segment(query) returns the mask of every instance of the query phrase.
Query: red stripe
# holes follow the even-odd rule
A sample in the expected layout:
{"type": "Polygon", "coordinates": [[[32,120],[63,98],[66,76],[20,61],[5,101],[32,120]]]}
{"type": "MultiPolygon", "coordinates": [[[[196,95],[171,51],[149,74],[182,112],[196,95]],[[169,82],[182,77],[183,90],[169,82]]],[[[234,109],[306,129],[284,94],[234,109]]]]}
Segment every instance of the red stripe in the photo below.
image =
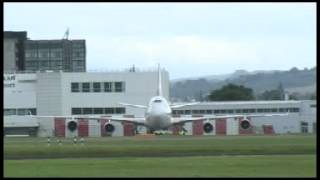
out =
{"type": "Polygon", "coordinates": [[[216,119],[216,134],[219,135],[226,135],[226,119],[216,119]]]}
{"type": "Polygon", "coordinates": [[[78,136],[81,137],[88,137],[89,133],[88,120],[86,119],[79,119],[78,122],[79,126],[78,131],[78,136]]]}
{"type": "Polygon", "coordinates": [[[65,137],[65,130],[66,126],[65,123],[65,119],[63,118],[54,118],[55,133],[54,133],[56,137],[65,137]]]}

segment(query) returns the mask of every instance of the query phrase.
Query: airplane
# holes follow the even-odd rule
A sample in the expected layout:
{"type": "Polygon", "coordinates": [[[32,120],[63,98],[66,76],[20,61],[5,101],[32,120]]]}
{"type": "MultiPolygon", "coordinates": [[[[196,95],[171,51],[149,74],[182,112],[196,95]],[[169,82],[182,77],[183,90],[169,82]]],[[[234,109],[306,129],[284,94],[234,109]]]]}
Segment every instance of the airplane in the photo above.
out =
{"type": "MultiPolygon", "coordinates": [[[[136,125],[142,125],[148,128],[148,132],[153,133],[158,130],[166,130],[170,127],[177,125],[182,125],[187,122],[199,121],[203,121],[207,119],[235,118],[244,117],[240,124],[241,129],[247,129],[251,127],[250,122],[248,118],[251,117],[274,116],[281,116],[288,115],[288,113],[276,114],[243,114],[221,115],[211,115],[203,117],[172,117],[172,109],[198,104],[199,102],[188,103],[182,104],[170,104],[163,95],[162,93],[161,72],[160,65],[158,65],[158,84],[156,96],[152,97],[149,102],[148,106],[144,105],[131,104],[127,103],[119,102],[120,105],[137,108],[145,109],[145,117],[107,117],[85,116],[80,116],[76,115],[70,116],[47,116],[29,115],[35,117],[59,117],[63,118],[70,119],[67,123],[67,126],[70,131],[75,131],[78,125],[76,119],[101,120],[107,120],[103,127],[107,133],[111,133],[115,131],[115,126],[112,122],[130,122],[136,125]]],[[[205,122],[203,126],[204,132],[209,133],[213,131],[213,127],[211,123],[205,122]]]]}

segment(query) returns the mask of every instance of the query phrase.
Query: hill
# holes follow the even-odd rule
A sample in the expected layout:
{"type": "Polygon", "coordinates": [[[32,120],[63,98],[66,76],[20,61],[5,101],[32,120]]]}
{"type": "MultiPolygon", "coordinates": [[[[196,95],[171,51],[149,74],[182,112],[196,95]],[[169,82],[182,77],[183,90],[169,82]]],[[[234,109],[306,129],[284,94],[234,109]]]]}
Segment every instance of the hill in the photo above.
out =
{"type": "Polygon", "coordinates": [[[300,70],[294,67],[289,70],[285,71],[274,70],[272,71],[258,71],[248,72],[244,70],[239,70],[234,73],[225,75],[217,76],[218,75],[202,77],[197,79],[191,79],[175,80],[170,83],[170,91],[171,101],[189,101],[193,99],[197,100],[201,100],[213,90],[221,88],[224,85],[231,83],[248,87],[253,89],[255,94],[256,95],[260,94],[266,90],[276,89],[281,82],[284,90],[290,93],[307,94],[309,95],[316,92],[316,67],[309,69],[306,68],[302,70],[300,70]]]}

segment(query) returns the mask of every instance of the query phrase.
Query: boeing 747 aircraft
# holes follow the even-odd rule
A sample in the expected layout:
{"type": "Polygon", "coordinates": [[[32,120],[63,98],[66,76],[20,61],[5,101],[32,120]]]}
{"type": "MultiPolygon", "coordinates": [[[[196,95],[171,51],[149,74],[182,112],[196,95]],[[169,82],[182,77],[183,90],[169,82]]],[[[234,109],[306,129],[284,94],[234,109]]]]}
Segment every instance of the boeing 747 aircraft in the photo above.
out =
{"type": "MultiPolygon", "coordinates": [[[[36,116],[30,115],[36,117],[60,117],[64,118],[69,119],[67,126],[69,130],[73,131],[77,129],[77,119],[100,120],[105,119],[108,121],[104,124],[104,128],[106,132],[111,133],[115,130],[115,126],[111,122],[131,122],[137,125],[142,125],[148,128],[149,132],[153,132],[157,130],[166,130],[170,127],[177,124],[183,124],[187,122],[196,121],[202,121],[206,119],[229,118],[236,118],[243,117],[243,120],[241,122],[240,127],[244,129],[248,129],[251,125],[247,117],[275,116],[279,116],[288,115],[288,113],[278,114],[248,114],[218,115],[213,115],[202,117],[171,117],[172,109],[198,104],[198,102],[193,103],[181,104],[169,104],[167,100],[162,96],[161,73],[160,64],[158,67],[158,82],[157,95],[151,98],[148,105],[149,106],[124,103],[118,103],[124,106],[128,106],[137,108],[141,108],[146,110],[144,117],[135,117],[131,118],[127,117],[107,117],[107,118],[88,116],[36,116]]],[[[203,128],[206,133],[210,133],[213,129],[213,126],[209,123],[204,123],[203,128]]]]}

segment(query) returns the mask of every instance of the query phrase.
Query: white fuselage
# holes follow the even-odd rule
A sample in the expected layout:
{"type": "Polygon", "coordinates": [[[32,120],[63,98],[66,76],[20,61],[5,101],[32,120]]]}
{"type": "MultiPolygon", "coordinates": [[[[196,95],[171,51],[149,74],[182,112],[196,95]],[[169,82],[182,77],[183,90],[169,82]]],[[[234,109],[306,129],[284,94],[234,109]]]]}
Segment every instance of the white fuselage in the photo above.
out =
{"type": "Polygon", "coordinates": [[[168,103],[164,97],[160,96],[156,96],[152,98],[151,98],[145,115],[146,119],[146,124],[150,129],[155,130],[167,129],[171,124],[171,109],[168,103]]]}

